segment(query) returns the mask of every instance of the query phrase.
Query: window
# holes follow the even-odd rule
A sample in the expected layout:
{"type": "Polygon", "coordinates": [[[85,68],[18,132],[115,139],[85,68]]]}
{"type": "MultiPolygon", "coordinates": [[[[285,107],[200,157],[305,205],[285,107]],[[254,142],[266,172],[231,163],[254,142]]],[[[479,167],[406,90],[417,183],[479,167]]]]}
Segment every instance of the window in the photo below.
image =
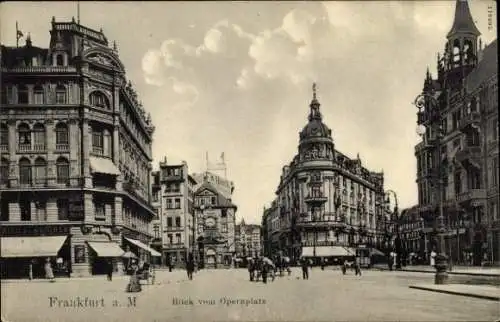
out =
{"type": "Polygon", "coordinates": [[[171,209],[173,208],[172,205],[172,199],[168,198],[167,200],[166,198],[166,205],[167,209],[171,209]]]}
{"type": "Polygon", "coordinates": [[[64,58],[62,54],[58,54],[57,56],[56,54],[56,66],[64,66],[64,58]]]}
{"type": "Polygon", "coordinates": [[[174,208],[176,209],[180,209],[181,208],[180,199],[181,198],[175,198],[175,204],[174,208]]]}
{"type": "Polygon", "coordinates": [[[0,202],[0,221],[9,221],[9,201],[5,199],[2,199],[0,202]]]}
{"type": "Polygon", "coordinates": [[[36,123],[33,128],[34,142],[34,150],[37,151],[44,151],[46,148],[46,136],[44,124],[36,123]]]}
{"type": "Polygon", "coordinates": [[[66,94],[66,89],[63,85],[59,84],[61,85],[57,85],[56,90],[56,104],[65,104],[67,103],[66,94]]]}
{"type": "Polygon", "coordinates": [[[58,216],[58,220],[68,220],[69,210],[69,200],[67,199],[59,199],[57,200],[58,216]]]}
{"type": "Polygon", "coordinates": [[[93,129],[92,132],[92,152],[99,155],[103,155],[104,150],[103,149],[104,142],[103,141],[103,131],[98,129],[93,129]]]}
{"type": "Polygon", "coordinates": [[[96,220],[101,220],[105,219],[105,203],[100,200],[94,200],[94,206],[95,216],[96,220]]]}
{"type": "Polygon", "coordinates": [[[42,158],[40,157],[35,160],[34,175],[35,179],[35,183],[39,184],[43,184],[46,182],[47,172],[47,162],[42,158]]]}
{"type": "Polygon", "coordinates": [[[8,183],[9,173],[9,162],[6,158],[2,158],[1,160],[0,158],[0,184],[6,184],[8,183]]]}
{"type": "Polygon", "coordinates": [[[22,158],[19,162],[20,180],[20,184],[31,184],[32,172],[31,164],[28,158],[22,158]]]}
{"type": "Polygon", "coordinates": [[[462,187],[461,177],[461,173],[459,172],[455,172],[454,177],[454,182],[455,194],[458,194],[462,192],[461,185],[462,187]]]}
{"type": "Polygon", "coordinates": [[[221,217],[223,218],[227,217],[227,209],[222,209],[221,212],[221,217]]]}
{"type": "Polygon", "coordinates": [[[0,126],[0,151],[6,151],[8,150],[9,138],[9,131],[7,126],[5,123],[1,123],[0,126]]]}
{"type": "Polygon", "coordinates": [[[168,234],[167,236],[168,240],[168,243],[171,244],[173,243],[173,238],[172,234],[168,234]]]}
{"type": "Polygon", "coordinates": [[[167,227],[172,227],[172,219],[173,218],[169,217],[167,219],[167,227]]]}
{"type": "Polygon", "coordinates": [[[57,183],[60,184],[69,184],[69,162],[66,158],[60,157],[59,157],[56,162],[57,174],[57,183]]]}
{"type": "Polygon", "coordinates": [[[35,204],[36,218],[40,221],[47,221],[47,215],[46,206],[46,202],[44,201],[36,201],[35,204]]]}
{"type": "Polygon", "coordinates": [[[214,205],[216,204],[216,199],[213,195],[211,198],[211,204],[214,205]]]}
{"type": "Polygon", "coordinates": [[[20,210],[21,220],[24,221],[30,221],[31,219],[31,204],[30,200],[23,199],[25,200],[20,200],[19,204],[20,210]]]}
{"type": "Polygon", "coordinates": [[[103,152],[104,156],[111,157],[111,153],[112,149],[111,142],[112,142],[110,133],[109,131],[105,129],[103,132],[103,152]]]}
{"type": "Polygon", "coordinates": [[[42,86],[38,85],[34,87],[34,104],[44,104],[44,90],[42,86]]]}
{"type": "Polygon", "coordinates": [[[180,217],[176,217],[175,219],[176,227],[181,227],[181,219],[180,217]]]}
{"type": "Polygon", "coordinates": [[[21,123],[18,128],[19,150],[22,151],[26,151],[31,150],[31,131],[28,125],[24,123],[21,123]]]}
{"type": "Polygon", "coordinates": [[[24,85],[20,85],[18,89],[18,104],[28,104],[29,102],[29,95],[28,88],[24,85]]]}
{"type": "Polygon", "coordinates": [[[222,223],[221,228],[221,232],[223,233],[227,233],[228,231],[227,223],[222,223]]]}
{"type": "Polygon", "coordinates": [[[176,242],[177,244],[181,244],[182,243],[181,239],[181,235],[182,234],[178,233],[174,236],[176,237],[176,242]]]}
{"type": "Polygon", "coordinates": [[[69,137],[68,128],[67,124],[63,123],[58,123],[56,126],[55,130],[56,134],[56,150],[68,150],[69,148],[69,137]]]}
{"type": "Polygon", "coordinates": [[[108,100],[106,96],[102,93],[97,91],[95,91],[90,94],[90,104],[94,106],[103,108],[110,109],[110,105],[108,100]]]}

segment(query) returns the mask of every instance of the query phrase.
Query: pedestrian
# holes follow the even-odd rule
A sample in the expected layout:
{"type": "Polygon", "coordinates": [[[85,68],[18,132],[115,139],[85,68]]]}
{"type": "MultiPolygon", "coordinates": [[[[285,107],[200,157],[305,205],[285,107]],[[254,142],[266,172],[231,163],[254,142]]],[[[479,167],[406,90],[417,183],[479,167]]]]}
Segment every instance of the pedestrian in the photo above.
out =
{"type": "Polygon", "coordinates": [[[356,276],[359,275],[361,276],[362,274],[361,275],[360,259],[358,255],[355,259],[355,264],[354,262],[355,268],[355,274],[356,276]]]}
{"type": "Polygon", "coordinates": [[[173,265],[172,263],[172,259],[170,258],[169,257],[168,262],[169,272],[172,272],[173,265]]]}
{"type": "Polygon", "coordinates": [[[435,258],[437,254],[436,253],[433,249],[431,252],[430,259],[430,265],[431,267],[435,267],[435,258]]]}
{"type": "Polygon", "coordinates": [[[270,268],[267,263],[263,262],[262,263],[261,269],[262,279],[264,284],[267,284],[267,276],[269,268],[270,268]]]}
{"type": "Polygon", "coordinates": [[[47,258],[44,266],[45,272],[45,277],[51,281],[52,282],[56,281],[54,279],[54,277],[53,270],[51,265],[50,258],[47,258]]]}
{"type": "Polygon", "coordinates": [[[342,265],[342,271],[343,275],[346,275],[348,263],[346,259],[345,259],[342,265]]]}
{"type": "Polygon", "coordinates": [[[325,269],[326,259],[324,258],[322,258],[320,263],[321,267],[321,270],[324,270],[325,269]]]}
{"type": "Polygon", "coordinates": [[[394,258],[394,253],[392,252],[391,251],[388,257],[388,262],[389,270],[391,271],[393,270],[394,258]]]}
{"type": "Polygon", "coordinates": [[[194,259],[192,254],[189,254],[188,259],[186,263],[186,268],[189,281],[193,279],[194,263],[194,259]]]}
{"type": "Polygon", "coordinates": [[[30,261],[28,269],[29,270],[28,274],[29,272],[29,280],[32,280],[33,278],[33,263],[34,262],[30,261]]]}
{"type": "Polygon", "coordinates": [[[303,276],[303,280],[308,279],[309,275],[309,271],[308,273],[309,267],[309,261],[305,258],[303,257],[301,261],[302,270],[303,276]]]}
{"type": "Polygon", "coordinates": [[[112,281],[113,269],[113,264],[111,259],[108,259],[106,262],[106,267],[107,279],[108,281],[112,281]]]}
{"type": "Polygon", "coordinates": [[[254,267],[255,269],[253,259],[249,259],[251,260],[248,260],[248,262],[247,266],[249,274],[249,278],[251,282],[254,280],[254,267]]]}

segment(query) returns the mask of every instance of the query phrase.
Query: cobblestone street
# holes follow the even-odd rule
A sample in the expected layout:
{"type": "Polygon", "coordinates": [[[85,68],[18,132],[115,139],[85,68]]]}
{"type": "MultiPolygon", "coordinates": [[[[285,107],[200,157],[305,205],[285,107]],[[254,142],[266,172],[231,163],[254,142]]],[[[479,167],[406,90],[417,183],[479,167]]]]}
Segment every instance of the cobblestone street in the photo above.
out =
{"type": "Polygon", "coordinates": [[[237,320],[242,321],[388,321],[494,321],[500,314],[498,302],[409,289],[407,285],[433,279],[429,274],[408,272],[395,274],[391,272],[364,271],[362,277],[355,277],[352,273],[343,277],[338,270],[329,269],[325,271],[315,268],[311,272],[309,281],[298,279],[299,269],[294,270],[291,277],[283,277],[267,284],[249,282],[246,270],[205,270],[195,275],[194,281],[187,281],[183,271],[158,271],[156,285],[144,286],[141,293],[125,293],[126,279],[118,278],[111,282],[106,281],[105,277],[52,283],[46,282],[2,282],[2,314],[6,321],[213,321],[237,320]],[[92,305],[92,307],[73,307],[79,305],[92,305]],[[184,299],[187,304],[180,304],[184,299]],[[244,300],[241,304],[236,300],[244,300]]]}

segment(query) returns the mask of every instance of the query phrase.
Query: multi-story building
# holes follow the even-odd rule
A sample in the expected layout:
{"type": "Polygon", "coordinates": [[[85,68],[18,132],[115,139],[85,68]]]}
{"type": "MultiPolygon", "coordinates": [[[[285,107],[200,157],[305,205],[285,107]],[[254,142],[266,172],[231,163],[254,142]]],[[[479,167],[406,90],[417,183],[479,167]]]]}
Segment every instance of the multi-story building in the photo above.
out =
{"type": "Polygon", "coordinates": [[[260,225],[246,224],[243,218],[240,223],[241,224],[236,225],[235,232],[236,253],[236,257],[242,258],[251,257],[255,257],[261,255],[261,229],[260,225]]]}
{"type": "Polygon", "coordinates": [[[436,79],[427,70],[422,93],[426,95],[426,109],[418,111],[417,116],[422,135],[422,141],[415,146],[415,154],[417,161],[418,207],[426,227],[426,239],[432,241],[432,248],[437,247],[437,232],[440,200],[443,206],[444,226],[446,230],[446,253],[455,262],[464,260],[462,253],[473,253],[474,265],[478,265],[485,260],[499,262],[499,255],[498,152],[498,76],[497,39],[484,48],[479,38],[480,33],[473,20],[467,1],[458,0],[456,4],[454,21],[445,43],[444,55],[438,57],[436,79]],[[435,118],[438,109],[440,117],[435,118]],[[462,231],[455,227],[464,227],[462,231]],[[462,249],[457,249],[459,244],[462,249]]]}
{"type": "Polygon", "coordinates": [[[123,269],[123,262],[119,258],[125,249],[130,249],[145,261],[151,254],[149,224],[155,214],[150,204],[151,145],[154,128],[130,83],[126,79],[124,67],[118,56],[116,46],[110,47],[107,39],[103,33],[83,26],[74,22],[56,22],[53,17],[50,32],[50,42],[47,49],[33,46],[29,34],[23,47],[1,46],[1,61],[0,166],[0,206],[2,276],[27,275],[28,262],[33,262],[34,275],[41,274],[45,259],[50,256],[56,270],[62,269],[74,276],[104,273],[107,257],[114,257],[115,270],[123,269]]]}
{"type": "Polygon", "coordinates": [[[161,248],[163,264],[179,267],[183,267],[188,254],[193,252],[195,227],[194,224],[194,193],[197,183],[189,173],[187,162],[183,161],[179,164],[168,164],[166,157],[163,162],[160,162],[158,195],[159,207],[159,216],[160,242],[155,244],[157,249],[161,248]],[[162,244],[160,248],[158,244],[162,244]]]}
{"type": "MultiPolygon", "coordinates": [[[[151,192],[152,200],[151,204],[156,214],[155,218],[150,222],[151,230],[153,235],[153,239],[151,241],[151,247],[161,254],[163,245],[162,241],[161,210],[161,195],[162,191],[161,188],[160,171],[153,171],[151,175],[152,179],[152,185],[151,192]]],[[[162,265],[164,264],[163,257],[159,257],[161,258],[154,263],[162,265]]]]}
{"type": "Polygon", "coordinates": [[[315,86],[313,86],[314,95],[310,106],[309,121],[300,133],[298,152],[289,165],[284,166],[276,193],[277,197],[267,215],[268,229],[272,229],[272,238],[266,237],[272,244],[272,254],[279,251],[296,261],[301,255],[314,258],[342,256],[348,251],[344,246],[352,246],[358,243],[366,243],[375,244],[377,238],[381,238],[381,232],[377,232],[377,216],[382,216],[384,199],[383,180],[383,173],[371,172],[364,167],[359,157],[352,159],[336,150],[330,129],[323,123],[320,104],[316,98],[315,86]]]}
{"type": "Polygon", "coordinates": [[[217,176],[207,171],[195,193],[195,211],[196,243],[195,257],[200,266],[210,268],[221,268],[231,266],[234,260],[235,252],[235,215],[238,207],[232,203],[231,199],[218,190],[210,179],[217,176]]]}
{"type": "Polygon", "coordinates": [[[415,256],[418,256],[422,259],[426,259],[430,250],[427,249],[428,244],[425,239],[424,228],[424,222],[422,218],[419,214],[417,205],[402,210],[400,216],[397,221],[397,227],[404,245],[406,252],[415,256]]]}

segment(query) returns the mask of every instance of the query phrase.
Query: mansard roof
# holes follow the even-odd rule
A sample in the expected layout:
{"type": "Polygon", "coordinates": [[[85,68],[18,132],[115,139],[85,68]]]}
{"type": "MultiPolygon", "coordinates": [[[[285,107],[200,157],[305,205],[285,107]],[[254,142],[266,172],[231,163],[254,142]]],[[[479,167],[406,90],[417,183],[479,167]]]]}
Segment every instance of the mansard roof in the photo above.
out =
{"type": "Polygon", "coordinates": [[[483,52],[483,58],[479,62],[475,69],[467,76],[466,81],[466,89],[468,93],[472,92],[493,76],[498,75],[498,56],[497,39],[496,39],[486,47],[483,52]]]}
{"type": "Polygon", "coordinates": [[[232,201],[225,197],[209,182],[203,182],[200,186],[196,191],[195,194],[197,195],[206,190],[207,190],[213,193],[217,198],[217,203],[216,207],[223,208],[237,208],[237,206],[231,202],[232,201]]]}

